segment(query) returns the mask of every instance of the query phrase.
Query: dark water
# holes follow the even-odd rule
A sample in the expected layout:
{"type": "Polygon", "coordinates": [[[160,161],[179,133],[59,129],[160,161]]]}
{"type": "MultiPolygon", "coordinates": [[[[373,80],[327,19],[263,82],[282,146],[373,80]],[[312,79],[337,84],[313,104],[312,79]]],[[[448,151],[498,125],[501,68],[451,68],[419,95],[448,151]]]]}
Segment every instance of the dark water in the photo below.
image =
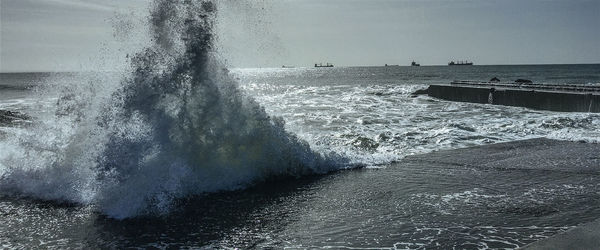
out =
{"type": "Polygon", "coordinates": [[[24,108],[25,104],[28,100],[27,98],[32,90],[44,81],[44,79],[52,75],[48,73],[0,73],[0,109],[12,109],[12,110],[24,108]]]}
{"type": "Polygon", "coordinates": [[[107,218],[85,207],[69,206],[4,197],[0,205],[3,227],[1,233],[4,246],[18,246],[106,248],[144,247],[175,247],[304,248],[323,247],[342,248],[346,247],[363,248],[515,248],[565,230],[580,223],[588,222],[600,216],[600,198],[597,174],[566,174],[560,171],[508,171],[418,164],[406,162],[381,169],[363,169],[337,172],[333,174],[269,182],[244,191],[214,194],[207,197],[182,200],[171,214],[158,217],[142,217],[120,221],[107,218]]]}
{"type": "MultiPolygon", "coordinates": [[[[596,172],[574,172],[541,167],[535,170],[473,168],[468,166],[439,164],[408,160],[392,163],[387,160],[365,169],[342,170],[328,174],[276,179],[246,189],[177,199],[166,214],[144,215],[123,220],[115,220],[101,213],[95,205],[76,205],[70,202],[46,201],[4,194],[0,200],[0,244],[5,247],[94,248],[156,247],[321,248],[515,248],[555,234],[600,217],[600,188],[596,172]]],[[[302,69],[243,70],[235,73],[248,93],[253,94],[273,114],[282,116],[290,125],[289,129],[310,141],[312,147],[342,151],[349,146],[359,162],[365,159],[360,157],[378,154],[377,148],[390,147],[388,159],[398,160],[420,148],[425,152],[448,148],[459,148],[477,143],[478,137],[466,137],[451,130],[434,131],[447,127],[468,133],[489,133],[481,129],[482,121],[497,116],[518,131],[530,127],[532,137],[559,131],[565,136],[587,134],[589,140],[595,140],[599,117],[592,114],[576,114],[530,111],[521,108],[463,104],[449,112],[444,106],[454,104],[427,98],[410,98],[410,92],[428,83],[449,81],[453,79],[484,79],[491,75],[507,78],[526,76],[536,81],[549,82],[565,72],[587,72],[587,79],[574,76],[557,82],[592,83],[597,80],[597,65],[565,66],[479,66],[456,69],[447,67],[340,68],[329,71],[302,69]],[[348,94],[361,97],[341,104],[354,108],[354,114],[360,116],[386,108],[377,102],[394,99],[402,105],[417,102],[410,113],[388,113],[386,119],[399,122],[375,121],[361,124],[352,119],[338,121],[326,126],[311,126],[311,120],[293,116],[308,111],[317,114],[337,113],[334,102],[348,94]],[[339,137],[342,143],[325,144],[326,140],[312,141],[308,135],[331,136],[340,131],[350,130],[355,137],[339,137]],[[413,128],[426,133],[430,125],[435,140],[427,140],[403,130],[413,128]],[[381,145],[375,149],[354,142],[361,136],[381,145]],[[458,124],[462,116],[467,128],[442,122],[448,114],[458,124]],[[444,145],[436,140],[446,137],[468,143],[444,145]],[[378,138],[382,131],[382,123],[392,135],[387,139],[378,138]],[[494,116],[472,119],[472,114],[487,112],[494,116]],[[414,113],[424,112],[421,122],[417,122],[414,113]],[[297,106],[307,100],[313,100],[312,105],[297,106]],[[369,130],[378,130],[374,137],[369,137],[369,130]],[[364,98],[371,98],[372,104],[363,103],[364,98]],[[548,122],[531,123],[537,118],[548,122]],[[520,127],[521,120],[530,125],[520,127]]],[[[87,82],[90,77],[35,74],[3,77],[5,99],[3,109],[32,111],[45,108],[37,101],[24,102],[38,86],[53,80],[87,82]]],[[[494,132],[499,141],[509,141],[519,138],[519,133],[507,130],[494,132]]]]}

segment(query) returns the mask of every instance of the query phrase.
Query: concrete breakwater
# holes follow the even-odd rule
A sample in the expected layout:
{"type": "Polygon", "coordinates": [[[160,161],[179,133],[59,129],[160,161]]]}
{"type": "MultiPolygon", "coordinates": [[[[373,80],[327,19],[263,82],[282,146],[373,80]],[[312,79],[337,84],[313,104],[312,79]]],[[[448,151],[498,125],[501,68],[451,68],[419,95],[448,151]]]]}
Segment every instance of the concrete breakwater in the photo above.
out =
{"type": "Polygon", "coordinates": [[[554,85],[508,82],[503,83],[498,82],[455,81],[449,84],[438,84],[430,85],[428,89],[416,92],[416,94],[427,94],[432,97],[452,101],[478,103],[511,106],[525,107],[535,109],[568,112],[589,112],[600,113],[600,86],[586,85],[554,85]]]}

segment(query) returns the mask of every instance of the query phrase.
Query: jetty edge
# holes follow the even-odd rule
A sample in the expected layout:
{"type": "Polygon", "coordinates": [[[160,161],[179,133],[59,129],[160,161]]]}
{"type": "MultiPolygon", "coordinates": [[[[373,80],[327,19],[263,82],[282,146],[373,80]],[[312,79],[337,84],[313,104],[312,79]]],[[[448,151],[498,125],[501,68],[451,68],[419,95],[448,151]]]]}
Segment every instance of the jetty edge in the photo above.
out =
{"type": "Polygon", "coordinates": [[[600,219],[596,220],[576,227],[559,234],[531,243],[519,249],[534,250],[543,250],[566,249],[577,250],[598,249],[600,246],[600,219]]]}
{"type": "MultiPolygon", "coordinates": [[[[457,149],[443,150],[424,154],[412,155],[405,158],[400,162],[414,162],[424,165],[441,165],[447,168],[466,167],[480,169],[495,169],[503,171],[511,170],[520,171],[542,171],[570,173],[574,175],[583,173],[596,175],[600,173],[600,144],[583,142],[566,141],[543,138],[528,139],[483,145],[457,149]]],[[[531,250],[574,249],[599,249],[600,243],[600,218],[590,222],[577,225],[564,232],[552,235],[547,238],[538,240],[518,248],[531,250]]]]}
{"type": "Polygon", "coordinates": [[[493,81],[484,82],[478,81],[454,81],[448,84],[432,84],[426,89],[416,91],[412,95],[421,95],[426,94],[435,98],[451,101],[475,103],[522,107],[533,109],[566,112],[583,112],[600,113],[600,86],[594,85],[572,84],[536,84],[524,79],[519,79],[513,82],[499,82],[496,77],[493,81]]]}

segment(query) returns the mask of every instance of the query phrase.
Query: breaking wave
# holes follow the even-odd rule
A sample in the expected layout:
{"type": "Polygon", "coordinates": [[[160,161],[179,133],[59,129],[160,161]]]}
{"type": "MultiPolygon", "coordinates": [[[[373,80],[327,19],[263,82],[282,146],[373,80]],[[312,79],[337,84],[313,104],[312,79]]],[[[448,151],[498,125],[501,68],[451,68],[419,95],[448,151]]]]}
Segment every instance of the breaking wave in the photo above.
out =
{"type": "Polygon", "coordinates": [[[47,108],[53,111],[40,115],[37,124],[2,142],[0,154],[0,192],[7,194],[95,206],[108,216],[119,219],[145,214],[167,214],[176,199],[216,191],[237,189],[268,178],[280,176],[297,176],[315,173],[322,173],[348,166],[348,161],[341,156],[320,154],[312,150],[307,143],[285,131],[282,119],[271,117],[251,98],[242,93],[214,53],[213,33],[216,4],[211,1],[185,1],[155,0],[148,20],[152,37],[150,45],[130,58],[132,67],[118,80],[91,76],[87,83],[70,83],[58,81],[44,89],[45,93],[57,92],[56,104],[47,108]]]}

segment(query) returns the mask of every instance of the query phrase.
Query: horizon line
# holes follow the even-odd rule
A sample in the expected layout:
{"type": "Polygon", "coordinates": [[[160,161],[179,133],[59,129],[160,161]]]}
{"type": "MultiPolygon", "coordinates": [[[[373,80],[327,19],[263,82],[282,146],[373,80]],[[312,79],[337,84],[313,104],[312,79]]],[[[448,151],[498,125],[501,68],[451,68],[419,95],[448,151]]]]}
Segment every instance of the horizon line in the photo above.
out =
{"type": "MultiPolygon", "coordinates": [[[[0,74],[9,74],[32,73],[98,73],[115,73],[126,72],[128,71],[106,70],[96,71],[92,70],[88,70],[74,71],[70,70],[60,71],[37,71],[0,71],[0,74]]],[[[600,61],[596,63],[551,63],[529,64],[481,64],[467,65],[472,67],[483,66],[541,66],[574,65],[600,65],[600,61]]],[[[409,65],[389,64],[386,66],[383,64],[381,65],[349,65],[333,66],[339,68],[363,67],[447,67],[450,65],[444,64],[437,64],[414,66],[409,65]]],[[[226,68],[231,69],[250,69],[273,68],[283,68],[280,66],[248,67],[231,67],[225,66],[226,68]]],[[[296,66],[290,65],[290,67],[297,68],[314,68],[314,66],[296,66]]]]}

